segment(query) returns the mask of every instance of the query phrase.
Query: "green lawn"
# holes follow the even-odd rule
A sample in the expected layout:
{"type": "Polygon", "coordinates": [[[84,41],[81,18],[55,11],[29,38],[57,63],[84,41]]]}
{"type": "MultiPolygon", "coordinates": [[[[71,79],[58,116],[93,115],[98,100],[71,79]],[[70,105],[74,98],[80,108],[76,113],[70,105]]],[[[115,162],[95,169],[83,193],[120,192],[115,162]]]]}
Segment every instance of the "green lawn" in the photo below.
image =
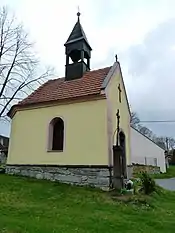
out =
{"type": "Polygon", "coordinates": [[[175,177],[175,166],[170,166],[167,170],[167,172],[165,173],[160,174],[156,174],[151,177],[159,179],[170,178],[175,177]]]}
{"type": "Polygon", "coordinates": [[[85,233],[89,232],[94,233],[112,233],[116,232],[123,233],[125,232],[130,233],[170,233],[175,231],[175,225],[174,221],[175,215],[175,192],[162,191],[160,194],[154,194],[148,201],[149,205],[135,205],[130,203],[126,204],[112,199],[111,195],[95,189],[76,187],[55,183],[5,175],[0,174],[0,232],[7,233],[79,233],[85,233]]]}

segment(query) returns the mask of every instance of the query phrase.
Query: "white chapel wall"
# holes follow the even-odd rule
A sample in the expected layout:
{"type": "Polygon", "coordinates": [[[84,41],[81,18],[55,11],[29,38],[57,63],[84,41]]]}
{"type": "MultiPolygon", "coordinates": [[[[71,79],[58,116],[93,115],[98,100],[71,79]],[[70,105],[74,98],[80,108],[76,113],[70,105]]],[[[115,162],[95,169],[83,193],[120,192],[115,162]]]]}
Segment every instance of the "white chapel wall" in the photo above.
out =
{"type": "Polygon", "coordinates": [[[166,172],[165,159],[164,150],[162,149],[153,142],[140,133],[136,130],[131,127],[131,163],[145,164],[150,165],[156,165],[160,167],[161,172],[166,172]]]}

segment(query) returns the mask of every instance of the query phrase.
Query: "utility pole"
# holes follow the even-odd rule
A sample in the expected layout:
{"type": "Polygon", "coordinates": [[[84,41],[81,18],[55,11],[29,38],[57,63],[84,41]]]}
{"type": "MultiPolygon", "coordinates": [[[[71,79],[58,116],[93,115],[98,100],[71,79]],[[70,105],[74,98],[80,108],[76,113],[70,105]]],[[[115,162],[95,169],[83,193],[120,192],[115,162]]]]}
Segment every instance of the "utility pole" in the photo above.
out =
{"type": "Polygon", "coordinates": [[[169,168],[169,140],[166,136],[166,154],[165,152],[166,159],[165,157],[166,164],[166,168],[169,168]]]}
{"type": "Polygon", "coordinates": [[[166,148],[168,154],[169,151],[169,140],[166,136],[166,148]]]}

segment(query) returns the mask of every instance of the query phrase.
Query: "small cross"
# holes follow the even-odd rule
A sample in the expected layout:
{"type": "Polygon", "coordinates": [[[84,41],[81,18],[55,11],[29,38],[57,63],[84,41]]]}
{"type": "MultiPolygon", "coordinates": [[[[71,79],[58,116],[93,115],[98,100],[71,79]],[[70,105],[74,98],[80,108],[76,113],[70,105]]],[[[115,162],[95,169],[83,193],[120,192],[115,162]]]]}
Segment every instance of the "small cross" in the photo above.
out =
{"type": "Polygon", "coordinates": [[[79,5],[78,8],[78,13],[77,11],[78,20],[79,22],[79,18],[81,14],[80,12],[79,5]]]}
{"type": "Polygon", "coordinates": [[[119,95],[119,101],[121,104],[121,94],[122,90],[121,89],[120,84],[118,85],[119,95]]]}

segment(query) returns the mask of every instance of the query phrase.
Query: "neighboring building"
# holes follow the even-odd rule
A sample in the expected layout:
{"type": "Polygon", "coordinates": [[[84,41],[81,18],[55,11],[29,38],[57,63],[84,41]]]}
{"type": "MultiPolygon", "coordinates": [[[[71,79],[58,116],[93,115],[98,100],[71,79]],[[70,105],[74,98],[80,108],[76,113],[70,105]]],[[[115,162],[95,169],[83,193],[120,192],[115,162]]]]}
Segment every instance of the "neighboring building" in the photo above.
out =
{"type": "Polygon", "coordinates": [[[0,163],[5,163],[7,158],[8,150],[9,142],[9,138],[2,135],[0,135],[0,163]]]}
{"type": "Polygon", "coordinates": [[[12,119],[10,142],[7,164],[7,172],[12,174],[15,173],[53,180],[58,180],[69,183],[90,184],[97,186],[109,186],[111,172],[111,168],[113,164],[113,146],[116,142],[116,130],[117,124],[116,115],[118,108],[120,115],[120,132],[124,135],[125,155],[127,164],[130,164],[130,111],[119,62],[116,60],[112,66],[90,71],[90,67],[91,49],[81,25],[78,13],[78,20],[73,29],[65,45],[66,51],[66,57],[65,78],[60,78],[48,81],[20,103],[13,106],[8,114],[12,119]],[[71,58],[72,64],[70,62],[71,58]]]}
{"type": "Polygon", "coordinates": [[[141,133],[137,130],[135,128],[131,127],[131,163],[148,165],[152,165],[160,167],[160,171],[162,172],[166,172],[165,152],[164,149],[163,149],[150,139],[141,133]]]}

